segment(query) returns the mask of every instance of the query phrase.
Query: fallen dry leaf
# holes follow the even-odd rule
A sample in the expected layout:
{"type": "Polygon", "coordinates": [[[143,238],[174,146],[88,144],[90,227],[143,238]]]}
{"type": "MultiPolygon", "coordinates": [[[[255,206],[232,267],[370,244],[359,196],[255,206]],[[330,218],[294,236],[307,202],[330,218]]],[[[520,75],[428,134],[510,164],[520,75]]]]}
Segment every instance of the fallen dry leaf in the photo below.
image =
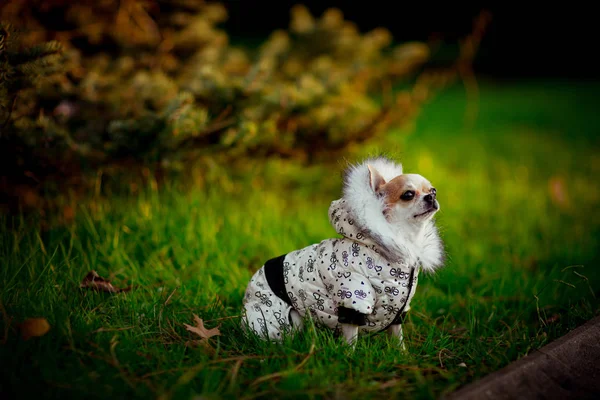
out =
{"type": "Polygon", "coordinates": [[[188,331],[192,332],[199,336],[203,339],[207,339],[214,336],[220,335],[219,326],[214,328],[208,329],[204,326],[203,320],[194,314],[195,327],[184,323],[184,325],[188,331]]]}
{"type": "Polygon", "coordinates": [[[116,288],[107,280],[99,276],[97,272],[92,270],[85,276],[79,288],[88,288],[96,290],[105,292],[114,293],[125,292],[131,290],[131,286],[124,288],[116,288]]]}
{"type": "Polygon", "coordinates": [[[25,340],[27,340],[33,337],[39,337],[44,335],[50,330],[50,326],[48,322],[45,318],[31,318],[26,320],[18,325],[21,333],[21,337],[25,340]]]}

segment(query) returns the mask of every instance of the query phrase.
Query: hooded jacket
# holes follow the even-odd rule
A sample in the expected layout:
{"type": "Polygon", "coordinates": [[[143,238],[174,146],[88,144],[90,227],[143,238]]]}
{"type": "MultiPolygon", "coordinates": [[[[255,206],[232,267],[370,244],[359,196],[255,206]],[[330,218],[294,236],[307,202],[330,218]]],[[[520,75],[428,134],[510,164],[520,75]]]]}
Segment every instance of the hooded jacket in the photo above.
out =
{"type": "Polygon", "coordinates": [[[293,251],[265,263],[265,273],[274,292],[303,315],[309,312],[315,321],[334,329],[341,323],[358,324],[360,331],[382,331],[392,324],[401,323],[408,310],[417,286],[419,271],[433,271],[444,263],[443,247],[433,220],[427,221],[417,244],[402,236],[384,217],[385,204],[370,187],[367,164],[374,166],[387,181],[402,174],[402,167],[385,158],[375,158],[349,168],[345,174],[342,198],[332,202],[328,210],[329,220],[341,238],[327,239],[299,250],[293,251]]]}

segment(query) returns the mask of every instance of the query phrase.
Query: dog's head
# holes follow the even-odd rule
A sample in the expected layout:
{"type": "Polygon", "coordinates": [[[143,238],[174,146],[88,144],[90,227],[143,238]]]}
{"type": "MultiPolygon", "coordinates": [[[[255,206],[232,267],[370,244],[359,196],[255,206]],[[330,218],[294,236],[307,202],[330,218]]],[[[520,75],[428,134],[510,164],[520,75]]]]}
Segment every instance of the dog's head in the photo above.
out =
{"type": "Polygon", "coordinates": [[[429,221],[440,208],[440,204],[436,198],[436,190],[427,179],[420,175],[416,174],[401,174],[386,182],[380,173],[372,166],[368,164],[369,172],[369,179],[370,185],[376,195],[383,198],[386,205],[385,216],[388,221],[395,224],[400,224],[421,225],[427,221],[429,221]]]}

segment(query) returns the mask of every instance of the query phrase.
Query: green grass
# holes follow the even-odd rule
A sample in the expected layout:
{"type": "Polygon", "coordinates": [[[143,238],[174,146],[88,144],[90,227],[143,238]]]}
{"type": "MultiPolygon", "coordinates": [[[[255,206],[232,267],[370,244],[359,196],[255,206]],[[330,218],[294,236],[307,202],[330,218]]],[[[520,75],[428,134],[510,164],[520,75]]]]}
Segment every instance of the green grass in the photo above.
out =
{"type": "Polygon", "coordinates": [[[435,184],[442,207],[438,219],[449,257],[446,267],[434,276],[421,277],[405,330],[410,354],[403,355],[380,335],[362,337],[351,355],[333,334],[312,328],[280,345],[268,345],[242,335],[237,318],[246,283],[265,259],[308,245],[336,234],[327,221],[327,207],[340,191],[339,171],[316,166],[304,169],[281,161],[248,166],[245,175],[229,175],[217,168],[203,173],[221,179],[203,179],[184,192],[173,182],[157,190],[150,185],[137,196],[96,196],[77,204],[75,223],[45,231],[36,229],[37,218],[4,219],[0,240],[0,358],[2,366],[0,392],[14,397],[145,398],[244,398],[319,397],[380,398],[396,395],[433,399],[500,368],[599,314],[600,279],[599,260],[600,221],[598,212],[600,163],[597,129],[600,119],[592,101],[599,86],[530,83],[510,86],[485,85],[482,90],[477,124],[465,128],[463,117],[465,100],[460,87],[449,91],[424,110],[410,137],[392,131],[381,148],[397,154],[407,171],[421,173],[435,184]],[[134,284],[132,292],[111,295],[78,289],[82,279],[92,268],[117,285],[134,284]],[[210,339],[210,347],[192,347],[187,342],[194,339],[182,324],[191,323],[193,313],[202,317],[208,327],[220,326],[221,335],[210,339]],[[17,324],[29,317],[46,317],[52,326],[45,336],[23,341],[17,324]]]}

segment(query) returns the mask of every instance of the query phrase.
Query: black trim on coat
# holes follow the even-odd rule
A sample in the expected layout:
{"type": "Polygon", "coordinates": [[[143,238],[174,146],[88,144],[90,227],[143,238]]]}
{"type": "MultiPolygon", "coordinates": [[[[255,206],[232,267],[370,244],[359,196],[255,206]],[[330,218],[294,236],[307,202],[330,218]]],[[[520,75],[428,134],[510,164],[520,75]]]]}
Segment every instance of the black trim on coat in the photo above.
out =
{"type": "Polygon", "coordinates": [[[265,262],[264,266],[265,276],[268,283],[272,291],[280,298],[292,307],[292,303],[287,293],[284,280],[283,270],[283,266],[284,260],[287,254],[285,254],[278,257],[269,260],[265,262]]]}
{"type": "Polygon", "coordinates": [[[403,324],[405,320],[408,313],[406,312],[399,312],[394,319],[388,326],[388,327],[393,325],[402,324],[403,324]]]}
{"type": "Polygon", "coordinates": [[[355,325],[362,326],[367,324],[366,318],[366,314],[360,313],[359,311],[341,306],[338,309],[338,323],[342,323],[355,325]]]}

